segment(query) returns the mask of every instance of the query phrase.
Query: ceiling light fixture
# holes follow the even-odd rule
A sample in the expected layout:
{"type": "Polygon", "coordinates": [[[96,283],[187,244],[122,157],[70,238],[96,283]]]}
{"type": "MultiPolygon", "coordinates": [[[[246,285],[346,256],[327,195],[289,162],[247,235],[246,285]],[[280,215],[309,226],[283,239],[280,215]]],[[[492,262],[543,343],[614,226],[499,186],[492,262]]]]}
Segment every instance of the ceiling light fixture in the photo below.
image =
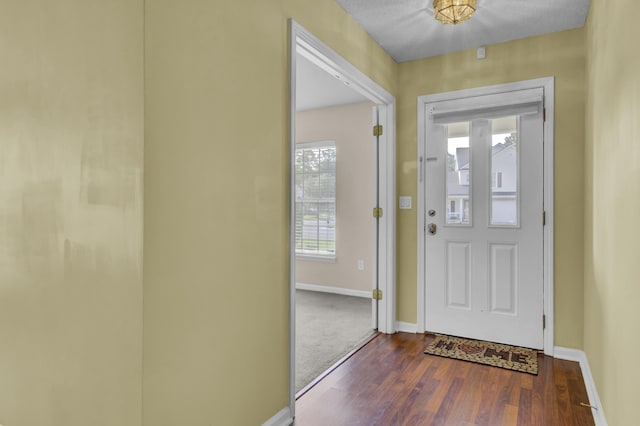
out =
{"type": "Polygon", "coordinates": [[[436,19],[444,24],[456,24],[470,19],[476,10],[477,0],[434,0],[433,5],[436,19]]]}

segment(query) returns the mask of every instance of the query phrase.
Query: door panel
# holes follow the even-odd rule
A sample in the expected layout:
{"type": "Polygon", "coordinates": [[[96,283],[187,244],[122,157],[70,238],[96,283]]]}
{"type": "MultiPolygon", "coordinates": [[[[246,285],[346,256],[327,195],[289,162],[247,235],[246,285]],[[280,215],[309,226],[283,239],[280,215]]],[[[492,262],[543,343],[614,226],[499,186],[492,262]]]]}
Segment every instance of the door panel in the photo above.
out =
{"type": "MultiPolygon", "coordinates": [[[[541,349],[543,345],[542,313],[543,293],[543,243],[542,239],[543,181],[542,94],[526,102],[526,107],[520,107],[507,99],[503,111],[493,95],[490,100],[494,104],[485,114],[478,106],[465,118],[464,100],[446,102],[448,108],[455,107],[455,116],[449,120],[428,113],[426,128],[426,211],[435,210],[435,215],[426,218],[427,228],[425,233],[426,329],[430,331],[524,346],[541,349]]],[[[483,105],[482,99],[474,98],[475,105],[483,105]]],[[[430,111],[437,110],[438,104],[432,104],[430,111]]]]}
{"type": "Polygon", "coordinates": [[[447,305],[449,308],[470,309],[470,252],[470,242],[457,242],[447,241],[447,279],[446,283],[447,289],[447,305]]]}
{"type": "Polygon", "coordinates": [[[490,301],[491,299],[490,313],[496,313],[517,315],[517,303],[518,277],[517,269],[518,261],[518,244],[490,243],[489,248],[490,257],[489,261],[490,267],[489,275],[490,279],[489,283],[490,301]]]}

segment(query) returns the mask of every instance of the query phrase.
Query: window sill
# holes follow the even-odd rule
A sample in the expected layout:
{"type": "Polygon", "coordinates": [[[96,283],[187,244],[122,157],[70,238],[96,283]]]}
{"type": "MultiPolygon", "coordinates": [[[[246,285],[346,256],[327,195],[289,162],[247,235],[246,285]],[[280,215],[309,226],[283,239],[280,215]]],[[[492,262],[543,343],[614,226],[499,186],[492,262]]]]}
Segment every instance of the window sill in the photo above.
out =
{"type": "Polygon", "coordinates": [[[335,256],[312,255],[310,254],[296,254],[296,260],[299,261],[308,261],[319,262],[332,263],[336,263],[337,259],[335,256]]]}

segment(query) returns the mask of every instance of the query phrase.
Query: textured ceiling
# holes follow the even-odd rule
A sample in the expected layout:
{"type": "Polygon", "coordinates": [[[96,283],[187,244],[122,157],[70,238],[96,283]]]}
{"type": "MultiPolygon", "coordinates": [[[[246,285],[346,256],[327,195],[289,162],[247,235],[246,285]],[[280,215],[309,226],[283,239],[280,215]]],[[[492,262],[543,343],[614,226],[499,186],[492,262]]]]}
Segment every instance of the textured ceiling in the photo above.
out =
{"type": "Polygon", "coordinates": [[[475,48],[536,35],[580,27],[585,24],[590,0],[477,0],[477,11],[470,20],[456,25],[443,25],[433,18],[432,0],[335,0],[398,62],[404,62],[466,49],[475,48]]]}

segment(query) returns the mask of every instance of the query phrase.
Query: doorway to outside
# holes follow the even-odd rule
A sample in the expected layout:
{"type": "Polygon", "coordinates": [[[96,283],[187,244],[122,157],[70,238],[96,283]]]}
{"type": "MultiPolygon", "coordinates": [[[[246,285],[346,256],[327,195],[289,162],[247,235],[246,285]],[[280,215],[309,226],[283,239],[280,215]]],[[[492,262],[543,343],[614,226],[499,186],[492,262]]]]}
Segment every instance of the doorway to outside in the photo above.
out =
{"type": "Polygon", "coordinates": [[[552,329],[552,197],[552,120],[545,121],[545,116],[552,112],[553,84],[552,78],[422,97],[419,112],[420,218],[419,330],[541,349],[548,353],[553,350],[552,329]]]}
{"type": "Polygon", "coordinates": [[[388,93],[295,22],[291,21],[291,303],[291,351],[290,410],[294,415],[295,399],[316,383],[334,363],[338,364],[369,339],[375,331],[395,333],[394,262],[394,98],[388,93]],[[327,94],[341,92],[337,100],[327,94]]]}

